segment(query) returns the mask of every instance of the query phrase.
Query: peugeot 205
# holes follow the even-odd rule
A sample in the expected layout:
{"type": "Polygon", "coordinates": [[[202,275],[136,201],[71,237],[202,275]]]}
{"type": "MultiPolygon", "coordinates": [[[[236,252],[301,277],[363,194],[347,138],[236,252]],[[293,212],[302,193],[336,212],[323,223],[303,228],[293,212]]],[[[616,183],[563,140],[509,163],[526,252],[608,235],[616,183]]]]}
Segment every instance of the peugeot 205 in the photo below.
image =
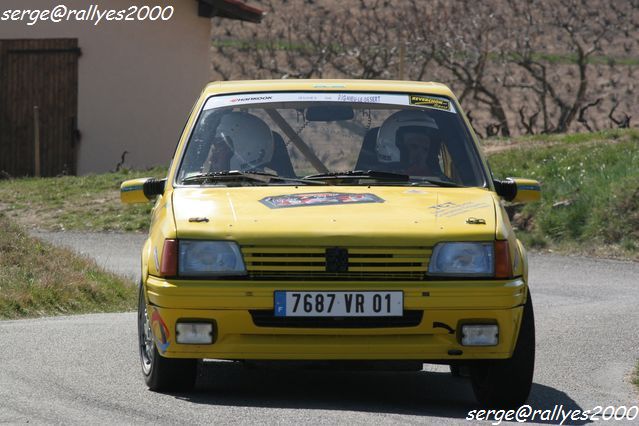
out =
{"type": "Polygon", "coordinates": [[[469,375],[477,400],[485,406],[516,406],[526,402],[533,378],[535,344],[533,306],[529,289],[526,251],[514,234],[503,205],[505,201],[527,202],[539,199],[539,182],[519,178],[495,179],[480,151],[478,140],[453,93],[441,83],[335,80],[213,82],[203,90],[186,124],[165,179],[134,179],[121,184],[123,203],[154,202],[149,235],[142,251],[142,276],[139,291],[138,334],[142,370],[149,389],[168,391],[193,387],[199,361],[206,359],[245,361],[317,361],[421,370],[424,363],[450,364],[452,371],[469,375]]]}

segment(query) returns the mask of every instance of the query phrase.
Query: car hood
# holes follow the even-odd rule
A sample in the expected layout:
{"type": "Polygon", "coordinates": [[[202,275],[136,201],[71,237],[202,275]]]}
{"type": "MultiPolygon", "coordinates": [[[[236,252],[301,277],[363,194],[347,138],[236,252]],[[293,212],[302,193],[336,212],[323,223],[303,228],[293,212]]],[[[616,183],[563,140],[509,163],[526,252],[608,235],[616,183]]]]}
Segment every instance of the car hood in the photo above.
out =
{"type": "Polygon", "coordinates": [[[464,188],[368,186],[328,186],[316,187],[268,186],[266,187],[204,188],[179,187],[174,190],[172,203],[178,238],[235,240],[243,244],[334,244],[423,245],[445,240],[469,241],[490,240],[495,239],[495,197],[489,190],[478,188],[464,188]]]}

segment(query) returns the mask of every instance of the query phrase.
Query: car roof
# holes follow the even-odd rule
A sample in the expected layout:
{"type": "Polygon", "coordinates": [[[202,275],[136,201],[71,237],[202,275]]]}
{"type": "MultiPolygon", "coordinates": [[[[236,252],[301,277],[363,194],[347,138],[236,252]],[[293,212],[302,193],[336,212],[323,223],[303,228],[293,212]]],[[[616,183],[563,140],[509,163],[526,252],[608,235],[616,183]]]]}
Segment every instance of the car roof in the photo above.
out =
{"type": "Polygon", "coordinates": [[[202,95],[207,96],[223,93],[240,93],[270,91],[338,91],[342,92],[355,91],[378,92],[423,93],[443,96],[456,99],[451,90],[444,84],[433,82],[427,82],[380,80],[330,79],[281,79],[277,80],[253,80],[214,82],[208,83],[202,95]]]}

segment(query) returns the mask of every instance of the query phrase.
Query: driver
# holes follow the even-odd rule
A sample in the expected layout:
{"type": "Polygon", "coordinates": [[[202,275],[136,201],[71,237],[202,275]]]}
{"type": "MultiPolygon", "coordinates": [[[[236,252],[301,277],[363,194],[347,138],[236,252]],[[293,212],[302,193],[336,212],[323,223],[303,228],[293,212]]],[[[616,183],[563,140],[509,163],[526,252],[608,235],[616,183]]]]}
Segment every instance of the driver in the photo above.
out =
{"type": "Polygon", "coordinates": [[[260,170],[271,161],[274,149],[273,135],[268,125],[261,119],[251,114],[244,112],[228,112],[219,119],[207,157],[203,165],[202,172],[217,172],[233,170],[245,171],[260,170]]]}
{"type": "Polygon", "coordinates": [[[412,176],[441,176],[441,170],[436,161],[440,148],[440,143],[433,139],[433,132],[438,129],[437,124],[426,112],[418,110],[403,110],[393,114],[386,119],[380,128],[377,139],[376,148],[378,159],[381,163],[397,164],[402,172],[412,176]]]}

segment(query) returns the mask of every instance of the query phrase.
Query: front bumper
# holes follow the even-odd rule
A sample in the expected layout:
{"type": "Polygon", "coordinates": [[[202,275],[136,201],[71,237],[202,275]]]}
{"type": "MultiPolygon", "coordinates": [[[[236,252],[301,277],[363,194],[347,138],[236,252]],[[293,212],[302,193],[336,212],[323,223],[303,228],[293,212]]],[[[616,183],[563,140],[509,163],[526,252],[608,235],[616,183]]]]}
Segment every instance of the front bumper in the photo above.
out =
{"type": "Polygon", "coordinates": [[[505,281],[379,282],[328,282],[202,281],[169,281],[149,276],[146,281],[147,309],[151,316],[156,343],[163,356],[173,358],[197,358],[247,360],[410,360],[439,361],[473,359],[502,359],[511,357],[517,336],[527,290],[526,283],[520,278],[505,281]],[[273,310],[273,293],[277,290],[331,291],[336,290],[402,290],[404,294],[404,310],[424,312],[419,325],[402,327],[335,328],[270,326],[257,326],[250,312],[273,310]],[[460,345],[457,332],[462,322],[475,320],[493,321],[499,325],[499,344],[489,347],[469,347],[460,345]],[[175,323],[181,319],[214,321],[216,326],[215,341],[210,345],[192,345],[178,344],[175,340],[175,323]]]}

